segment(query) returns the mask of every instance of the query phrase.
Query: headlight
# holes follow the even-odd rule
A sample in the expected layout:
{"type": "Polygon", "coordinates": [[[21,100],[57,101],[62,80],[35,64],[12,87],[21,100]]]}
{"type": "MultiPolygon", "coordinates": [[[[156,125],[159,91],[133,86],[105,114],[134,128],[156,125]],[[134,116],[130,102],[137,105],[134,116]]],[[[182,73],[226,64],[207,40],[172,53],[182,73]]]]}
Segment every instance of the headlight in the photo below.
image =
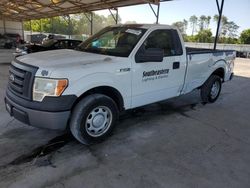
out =
{"type": "Polygon", "coordinates": [[[20,53],[24,51],[23,50],[19,48],[16,48],[16,53],[20,53]]]}
{"type": "Polygon", "coordinates": [[[26,55],[27,53],[26,49],[24,49],[16,48],[16,52],[17,54],[26,55]]]}
{"type": "Polygon", "coordinates": [[[33,89],[33,100],[36,101],[42,101],[45,96],[52,96],[56,97],[61,95],[68,85],[68,80],[66,79],[54,79],[40,78],[36,77],[34,82],[33,89]]]}

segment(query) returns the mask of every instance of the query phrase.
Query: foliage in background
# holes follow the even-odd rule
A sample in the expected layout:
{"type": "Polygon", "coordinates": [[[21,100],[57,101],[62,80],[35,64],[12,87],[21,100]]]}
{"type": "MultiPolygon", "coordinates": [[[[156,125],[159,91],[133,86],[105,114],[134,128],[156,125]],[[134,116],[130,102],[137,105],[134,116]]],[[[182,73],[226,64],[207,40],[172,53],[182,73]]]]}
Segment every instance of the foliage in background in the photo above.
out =
{"type": "MultiPolygon", "coordinates": [[[[68,35],[81,35],[83,34],[90,35],[90,23],[88,19],[84,13],[67,16],[63,16],[51,18],[47,18],[39,20],[33,20],[30,22],[24,22],[24,29],[29,31],[32,27],[32,31],[40,32],[53,33],[63,34],[68,35]]],[[[188,21],[184,19],[184,20],[176,22],[172,24],[179,29],[183,36],[186,42],[213,42],[214,40],[210,27],[211,20],[217,23],[219,16],[214,14],[213,20],[211,16],[200,15],[202,16],[198,17],[195,15],[192,15],[188,21]],[[187,28],[190,27],[192,32],[191,36],[187,36],[187,28]]],[[[239,26],[233,21],[228,20],[227,16],[222,16],[220,30],[219,43],[230,43],[234,44],[239,43],[246,44],[250,44],[250,29],[243,31],[238,38],[238,32],[239,26]]],[[[93,13],[93,33],[95,33],[101,29],[109,25],[114,25],[115,21],[111,15],[107,16],[107,17],[93,13]]],[[[125,23],[131,24],[136,23],[135,21],[129,21],[125,23]]],[[[118,23],[121,23],[121,18],[118,16],[118,23]]]]}
{"type": "Polygon", "coordinates": [[[246,44],[250,44],[250,29],[249,29],[242,31],[242,32],[240,36],[240,39],[241,43],[246,44]]]}
{"type": "MultiPolygon", "coordinates": [[[[39,20],[35,20],[24,22],[24,30],[31,30],[32,27],[32,31],[37,32],[55,33],[69,35],[78,35],[85,34],[89,35],[90,33],[90,23],[88,19],[83,12],[82,14],[78,14],[67,16],[62,16],[50,18],[47,18],[39,20]]],[[[101,15],[93,14],[93,32],[95,33],[101,29],[109,25],[113,25],[116,23],[115,22],[112,16],[110,15],[106,17],[101,15]]],[[[121,22],[121,18],[119,16],[118,18],[118,22],[121,22]]]]}
{"type": "Polygon", "coordinates": [[[203,29],[202,31],[201,29],[195,37],[195,41],[197,42],[204,43],[208,43],[212,42],[212,33],[210,29],[203,29]]]}
{"type": "Polygon", "coordinates": [[[183,21],[179,21],[172,24],[173,26],[177,27],[182,34],[182,35],[186,34],[186,32],[188,25],[188,21],[184,19],[183,21]]]}
{"type": "Polygon", "coordinates": [[[192,30],[192,37],[194,34],[197,30],[196,30],[198,22],[198,17],[194,15],[190,17],[189,20],[192,30]]]}
{"type": "MultiPolygon", "coordinates": [[[[195,16],[197,15],[193,15],[189,18],[189,22],[185,20],[176,22],[172,24],[178,28],[182,34],[186,42],[205,42],[207,43],[215,41],[210,28],[211,18],[211,16],[208,16],[202,15],[199,17],[195,16]],[[186,32],[188,24],[190,25],[192,31],[192,35],[187,37],[186,32]]],[[[238,37],[238,31],[239,27],[235,22],[231,21],[230,22],[226,16],[222,16],[221,22],[219,30],[220,30],[219,43],[229,43],[233,44],[240,43],[246,43],[246,40],[239,40],[238,37]]],[[[218,15],[214,15],[213,20],[216,24],[218,21],[219,17],[218,15]]]]}

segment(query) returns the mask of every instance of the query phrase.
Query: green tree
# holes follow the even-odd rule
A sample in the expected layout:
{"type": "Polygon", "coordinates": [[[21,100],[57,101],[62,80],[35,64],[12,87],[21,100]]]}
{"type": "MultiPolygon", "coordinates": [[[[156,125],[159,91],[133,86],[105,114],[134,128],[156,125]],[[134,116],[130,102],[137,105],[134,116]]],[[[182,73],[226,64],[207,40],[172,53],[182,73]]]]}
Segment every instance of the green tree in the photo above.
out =
{"type": "Polygon", "coordinates": [[[24,22],[24,28],[25,30],[40,31],[40,21],[38,20],[32,20],[28,22],[24,22]]]}
{"type": "Polygon", "coordinates": [[[227,27],[228,32],[227,36],[230,38],[236,38],[237,37],[237,33],[239,28],[239,26],[232,21],[228,22],[226,25],[226,29],[227,27]]]}
{"type": "MultiPolygon", "coordinates": [[[[107,27],[108,25],[112,25],[116,24],[114,19],[112,15],[108,15],[105,20],[107,27]]],[[[117,21],[118,24],[121,23],[121,19],[119,15],[118,16],[118,23],[117,21]]],[[[115,16],[115,15],[114,14],[114,16],[115,16]]]]}
{"type": "Polygon", "coordinates": [[[240,41],[236,38],[233,38],[229,37],[227,38],[226,38],[224,43],[231,44],[238,44],[239,42],[240,41]]]}
{"type": "Polygon", "coordinates": [[[75,33],[75,29],[74,28],[75,24],[76,24],[74,20],[71,20],[69,24],[69,17],[63,16],[65,17],[54,17],[49,19],[33,20],[26,22],[24,22],[24,29],[27,30],[31,30],[37,32],[45,32],[52,33],[69,34],[69,33],[73,34],[75,33]],[[31,29],[30,27],[31,24],[31,29]]]}
{"type": "Polygon", "coordinates": [[[196,35],[194,36],[187,36],[183,39],[185,39],[185,42],[197,42],[196,35]]]}
{"type": "Polygon", "coordinates": [[[210,22],[211,20],[211,16],[207,16],[205,22],[205,28],[208,29],[209,29],[210,22]]]}
{"type": "MultiPolygon", "coordinates": [[[[76,27],[76,34],[81,35],[81,34],[85,34],[90,35],[91,33],[90,27],[90,23],[87,17],[87,15],[90,19],[90,14],[86,14],[86,15],[83,13],[79,14],[74,15],[74,18],[77,22],[76,27]]],[[[94,24],[96,19],[95,17],[95,13],[93,16],[94,22],[93,20],[94,24]]]]}
{"type": "Polygon", "coordinates": [[[188,21],[184,19],[183,21],[184,27],[184,31],[186,35],[186,31],[188,26],[188,21]]]}
{"type": "MultiPolygon", "coordinates": [[[[220,26],[219,30],[222,31],[220,33],[222,37],[225,37],[227,33],[227,27],[226,26],[228,22],[228,18],[226,16],[222,15],[221,20],[220,26]]],[[[219,15],[214,15],[214,16],[213,20],[217,23],[218,23],[219,17],[219,15]]]]}
{"type": "Polygon", "coordinates": [[[178,28],[178,29],[181,33],[183,35],[187,34],[186,33],[187,28],[188,24],[187,20],[184,19],[183,21],[174,22],[172,25],[178,28]]]}
{"type": "MultiPolygon", "coordinates": [[[[90,30],[90,24],[89,20],[84,13],[80,13],[82,14],[78,14],[66,16],[62,16],[37,20],[32,20],[31,23],[32,31],[40,32],[55,33],[69,35],[78,35],[85,34],[90,35],[91,31],[90,30]]],[[[93,33],[95,33],[101,29],[109,25],[113,25],[116,23],[111,15],[107,16],[107,17],[93,13],[93,33]]],[[[30,22],[24,22],[24,29],[26,30],[30,30],[30,22]]],[[[118,23],[121,22],[121,18],[119,16],[118,19],[118,23]]],[[[91,15],[86,15],[89,16],[91,15]]]]}
{"type": "MultiPolygon", "coordinates": [[[[114,25],[115,23],[115,21],[111,15],[110,15],[106,17],[102,15],[100,15],[93,13],[93,33],[95,33],[102,29],[103,28],[110,25],[114,25]]],[[[88,19],[84,13],[83,13],[75,15],[77,20],[78,20],[78,24],[76,24],[76,29],[78,34],[90,34],[90,23],[88,19]]],[[[118,19],[118,23],[121,22],[121,18],[119,16],[118,19]]],[[[91,15],[86,15],[89,16],[91,15]]]]}
{"type": "Polygon", "coordinates": [[[242,32],[240,35],[240,42],[243,44],[250,44],[250,29],[247,29],[243,31],[242,32]]]}
{"type": "Polygon", "coordinates": [[[205,25],[207,18],[205,15],[201,15],[199,19],[199,27],[200,31],[204,30],[205,29],[205,25]]]}
{"type": "MultiPolygon", "coordinates": [[[[237,39],[235,39],[239,36],[237,35],[239,27],[235,22],[231,21],[229,21],[227,17],[223,15],[222,15],[220,27],[220,35],[219,42],[226,43],[237,43],[237,39]]],[[[218,15],[214,15],[214,21],[218,22],[219,17],[218,15]]]]}
{"type": "Polygon", "coordinates": [[[197,24],[198,20],[198,17],[194,15],[192,15],[189,19],[190,24],[192,29],[192,37],[196,31],[197,24]]]}
{"type": "Polygon", "coordinates": [[[207,43],[212,42],[212,33],[210,29],[203,29],[202,31],[201,29],[195,37],[196,41],[198,42],[207,43]]]}
{"type": "Polygon", "coordinates": [[[182,21],[177,21],[179,22],[175,22],[171,24],[176,27],[183,35],[184,33],[184,25],[182,21]]]}

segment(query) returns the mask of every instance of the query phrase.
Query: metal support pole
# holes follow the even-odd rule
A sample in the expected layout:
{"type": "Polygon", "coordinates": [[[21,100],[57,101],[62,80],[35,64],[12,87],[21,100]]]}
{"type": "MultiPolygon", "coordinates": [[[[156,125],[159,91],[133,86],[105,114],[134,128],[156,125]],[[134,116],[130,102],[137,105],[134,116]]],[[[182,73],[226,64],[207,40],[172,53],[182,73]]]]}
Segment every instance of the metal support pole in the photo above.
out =
{"type": "Polygon", "coordinates": [[[4,35],[6,32],[6,27],[5,18],[3,18],[3,23],[4,35]]]}
{"type": "Polygon", "coordinates": [[[118,7],[116,10],[116,24],[118,24],[118,7]]]}
{"type": "Polygon", "coordinates": [[[214,44],[214,50],[216,50],[217,42],[219,37],[219,33],[221,21],[223,9],[224,4],[224,0],[221,1],[221,5],[219,8],[219,4],[218,0],[216,0],[218,11],[219,15],[219,19],[218,20],[216,34],[214,44]]]}
{"type": "Polygon", "coordinates": [[[40,19],[40,35],[42,32],[42,19],[40,19]]]}
{"type": "Polygon", "coordinates": [[[50,17],[51,28],[50,32],[53,33],[54,33],[54,21],[53,20],[55,19],[51,18],[50,17]]]}
{"type": "Polygon", "coordinates": [[[156,24],[160,23],[159,22],[159,17],[160,5],[160,1],[157,6],[158,6],[157,9],[157,13],[156,24]]]}
{"type": "Polygon", "coordinates": [[[155,16],[157,16],[155,11],[150,2],[149,5],[151,9],[155,16]]]}
{"type": "Polygon", "coordinates": [[[71,37],[71,20],[70,15],[67,15],[68,19],[68,34],[70,40],[71,37]]]}
{"type": "Polygon", "coordinates": [[[30,19],[30,35],[32,35],[32,24],[30,19]]]}
{"type": "Polygon", "coordinates": [[[156,24],[158,24],[159,18],[160,4],[160,2],[158,2],[157,7],[157,12],[155,11],[150,2],[149,5],[156,18],[156,24]]]}
{"type": "Polygon", "coordinates": [[[21,25],[22,32],[22,36],[23,42],[25,40],[24,35],[24,24],[22,20],[21,25]]]}
{"type": "Polygon", "coordinates": [[[218,12],[220,12],[220,8],[218,0],[216,0],[216,3],[218,12]]]}
{"type": "Polygon", "coordinates": [[[93,13],[91,11],[90,16],[90,21],[91,31],[91,35],[93,35],[93,13]]]}
{"type": "Polygon", "coordinates": [[[118,23],[118,9],[117,8],[113,10],[117,11],[116,12],[116,15],[114,15],[112,11],[109,9],[108,9],[116,24],[118,23]]]}
{"type": "Polygon", "coordinates": [[[90,34],[93,35],[93,12],[90,12],[88,16],[88,14],[84,12],[84,14],[90,23],[90,34]]]}

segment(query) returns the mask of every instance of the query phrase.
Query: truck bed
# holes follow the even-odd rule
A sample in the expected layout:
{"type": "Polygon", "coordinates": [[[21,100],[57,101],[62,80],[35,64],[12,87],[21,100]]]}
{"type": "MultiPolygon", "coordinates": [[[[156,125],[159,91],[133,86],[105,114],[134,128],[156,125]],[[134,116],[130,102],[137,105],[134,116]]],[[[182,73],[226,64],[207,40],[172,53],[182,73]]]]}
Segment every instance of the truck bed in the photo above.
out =
{"type": "MultiPolygon", "coordinates": [[[[235,51],[231,50],[218,50],[199,48],[191,48],[187,47],[186,49],[186,53],[188,57],[188,66],[186,74],[185,85],[185,89],[184,93],[187,93],[191,91],[195,88],[197,88],[201,86],[207,79],[212,73],[211,71],[211,67],[216,66],[221,63],[223,64],[229,62],[234,59],[235,55],[235,51]]],[[[225,82],[229,79],[231,72],[225,72],[225,82]]]]}
{"type": "Polygon", "coordinates": [[[217,53],[215,54],[220,53],[224,53],[222,52],[231,53],[235,52],[232,50],[216,50],[212,49],[200,48],[186,47],[186,49],[187,55],[196,54],[212,53],[217,53]]]}

